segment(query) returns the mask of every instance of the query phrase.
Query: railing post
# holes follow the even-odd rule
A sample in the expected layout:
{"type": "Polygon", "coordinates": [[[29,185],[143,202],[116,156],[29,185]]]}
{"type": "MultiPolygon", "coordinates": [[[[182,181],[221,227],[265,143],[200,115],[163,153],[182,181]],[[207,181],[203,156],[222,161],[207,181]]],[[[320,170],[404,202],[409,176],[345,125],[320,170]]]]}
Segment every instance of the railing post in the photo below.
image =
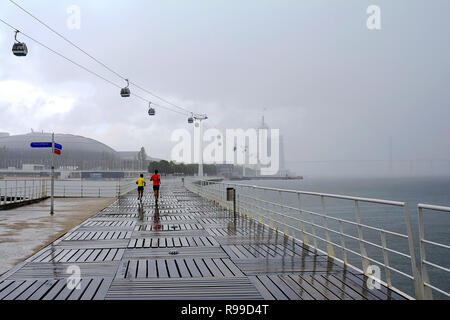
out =
{"type": "Polygon", "coordinates": [[[18,202],[17,201],[18,189],[18,181],[16,178],[15,185],[15,190],[14,203],[18,202]]]}
{"type": "Polygon", "coordinates": [[[387,249],[386,233],[383,231],[380,232],[381,237],[381,241],[383,249],[383,254],[385,267],[386,277],[386,282],[388,286],[388,288],[392,288],[391,279],[389,265],[388,253],[387,252],[386,247],[387,249]]]}
{"type": "Polygon", "coordinates": [[[419,230],[419,239],[420,259],[422,276],[421,279],[421,284],[423,291],[424,299],[430,300],[434,298],[433,297],[431,288],[425,286],[425,282],[430,283],[425,261],[426,261],[426,257],[425,244],[423,240],[425,239],[424,232],[423,209],[419,205],[418,207],[419,230]]]}
{"type": "Polygon", "coordinates": [[[301,203],[301,194],[299,193],[297,193],[298,197],[298,201],[299,215],[301,227],[301,239],[303,244],[307,246],[309,246],[309,240],[307,235],[305,232],[305,222],[302,214],[301,203]]]}
{"type": "Polygon", "coordinates": [[[341,242],[343,256],[344,266],[347,266],[348,262],[347,259],[347,255],[345,242],[345,238],[343,230],[342,220],[339,219],[339,227],[341,242]]]}
{"type": "Polygon", "coordinates": [[[363,235],[361,223],[360,210],[359,204],[358,200],[355,200],[355,212],[356,216],[358,233],[360,249],[362,259],[362,263],[363,273],[366,275],[372,275],[368,273],[368,268],[370,264],[368,259],[366,258],[368,257],[363,240],[363,235]]]}
{"type": "Polygon", "coordinates": [[[414,278],[414,285],[415,289],[416,299],[421,300],[424,298],[423,288],[421,285],[420,275],[417,267],[415,253],[413,236],[410,215],[408,206],[405,202],[404,206],[406,225],[408,236],[409,249],[410,249],[411,262],[412,274],[414,278]]]}
{"type": "Polygon", "coordinates": [[[283,202],[282,192],[280,191],[279,190],[280,205],[282,217],[282,222],[285,235],[289,236],[289,231],[287,225],[286,218],[286,214],[284,209],[283,202]]]}
{"type": "Polygon", "coordinates": [[[24,180],[24,194],[23,201],[27,200],[25,199],[26,197],[26,192],[27,194],[26,189],[26,180],[24,180]]]}
{"type": "Polygon", "coordinates": [[[329,257],[335,258],[335,256],[334,247],[332,246],[330,237],[328,229],[328,220],[326,216],[326,210],[324,196],[321,196],[321,200],[322,210],[324,222],[325,231],[327,242],[326,246],[327,248],[327,253],[329,257]]]}
{"type": "Polygon", "coordinates": [[[315,226],[314,225],[315,223],[314,219],[314,215],[311,213],[310,212],[311,228],[312,228],[313,240],[314,247],[317,251],[318,247],[317,242],[317,238],[315,230],[315,226]]]}
{"type": "Polygon", "coordinates": [[[7,180],[5,180],[5,202],[3,203],[7,204],[8,200],[8,187],[7,180]]]}

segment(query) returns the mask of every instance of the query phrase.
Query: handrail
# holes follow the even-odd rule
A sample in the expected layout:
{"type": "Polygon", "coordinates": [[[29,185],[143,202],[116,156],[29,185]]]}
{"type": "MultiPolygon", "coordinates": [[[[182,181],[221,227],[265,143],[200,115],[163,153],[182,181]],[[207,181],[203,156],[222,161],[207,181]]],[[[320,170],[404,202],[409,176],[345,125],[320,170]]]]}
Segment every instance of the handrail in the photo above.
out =
{"type": "MultiPolygon", "coordinates": [[[[99,197],[118,197],[127,193],[136,188],[134,179],[123,179],[119,180],[101,180],[99,184],[95,185],[96,181],[70,180],[56,180],[54,185],[55,197],[99,197]]],[[[51,194],[50,178],[45,178],[39,179],[33,178],[28,179],[16,179],[0,180],[0,206],[31,200],[42,199],[51,194]]]]}
{"type": "Polygon", "coordinates": [[[403,206],[407,203],[403,202],[379,199],[358,197],[343,195],[323,193],[304,191],[285,189],[274,188],[243,184],[224,182],[212,182],[208,180],[199,180],[204,181],[210,183],[221,183],[229,185],[241,186],[245,187],[249,187],[262,190],[279,191],[288,193],[292,193],[304,195],[323,196],[329,198],[334,198],[346,200],[353,200],[357,201],[374,203],[390,205],[399,206],[403,206]]]}
{"type": "Polygon", "coordinates": [[[427,260],[426,255],[426,248],[425,244],[445,249],[450,249],[450,245],[443,244],[425,239],[424,224],[424,219],[423,210],[438,211],[448,213],[450,212],[450,207],[434,205],[424,204],[421,203],[417,205],[418,210],[419,232],[420,259],[422,284],[425,299],[433,299],[433,290],[438,292],[446,297],[450,297],[450,293],[435,286],[431,284],[428,271],[426,266],[430,266],[438,269],[444,272],[450,273],[450,269],[431,262],[427,260]]]}
{"type": "Polygon", "coordinates": [[[186,187],[204,198],[209,199],[226,208],[231,208],[226,199],[226,187],[234,187],[237,191],[236,209],[238,213],[256,219],[272,228],[282,232],[287,236],[296,238],[302,241],[304,245],[311,246],[316,250],[324,253],[348,266],[369,276],[372,275],[369,267],[371,263],[384,267],[384,279],[376,279],[381,283],[402,295],[410,297],[393,283],[397,278],[393,279],[391,274],[405,277],[412,281],[416,299],[423,299],[422,280],[417,266],[411,222],[408,206],[405,202],[314,192],[275,188],[228,182],[201,180],[187,179],[186,187]],[[360,203],[370,203],[402,208],[404,212],[406,234],[371,226],[361,222],[361,210],[360,203]],[[355,215],[355,221],[328,216],[325,201],[329,198],[346,200],[353,203],[355,215]],[[387,235],[406,240],[409,254],[389,247],[387,235]],[[321,210],[307,210],[302,207],[302,196],[312,196],[320,199],[321,210]],[[399,261],[389,261],[389,255],[394,255],[403,259],[408,259],[411,265],[411,269],[409,275],[394,265],[402,266],[399,261]],[[364,238],[364,230],[371,230],[379,233],[381,240],[381,245],[373,242],[373,239],[364,238]],[[348,262],[348,253],[359,258],[363,268],[357,267],[348,262]],[[297,195],[298,200],[297,207],[291,204],[296,200],[290,196],[290,204],[282,196],[288,194],[297,195]],[[357,228],[357,236],[353,236],[344,229],[345,225],[357,228]],[[382,253],[382,262],[375,259],[372,252],[375,250],[382,253]],[[355,248],[346,244],[346,240],[359,243],[359,251],[355,248]],[[328,225],[329,220],[340,225],[338,229],[328,225]],[[336,256],[335,249],[342,251],[342,258],[336,256]],[[278,198],[277,203],[270,198],[278,198]],[[319,235],[316,231],[320,231],[319,235]]]}

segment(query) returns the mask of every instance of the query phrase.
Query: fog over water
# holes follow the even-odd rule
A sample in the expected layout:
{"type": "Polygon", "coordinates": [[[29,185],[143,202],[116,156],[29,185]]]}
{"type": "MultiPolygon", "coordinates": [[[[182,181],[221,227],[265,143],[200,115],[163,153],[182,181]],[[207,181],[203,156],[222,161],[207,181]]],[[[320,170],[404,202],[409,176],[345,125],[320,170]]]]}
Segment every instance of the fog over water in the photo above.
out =
{"type": "MultiPolygon", "coordinates": [[[[230,1],[149,1],[23,0],[18,3],[106,64],[147,89],[187,109],[208,114],[207,128],[257,128],[263,114],[270,128],[279,128],[284,138],[285,156],[287,168],[301,175],[411,176],[450,175],[450,90],[450,43],[448,39],[450,1],[384,0],[230,1]],[[381,10],[381,31],[366,28],[367,6],[377,4],[381,10]],[[77,5],[81,11],[81,29],[67,29],[67,7],[77,5]]],[[[173,144],[169,138],[174,129],[189,128],[186,117],[158,108],[156,118],[147,116],[147,104],[137,98],[121,99],[118,89],[80,69],[20,35],[19,39],[28,42],[29,56],[19,59],[11,54],[14,32],[0,22],[0,132],[22,134],[31,130],[78,134],[96,139],[119,151],[138,150],[143,145],[150,156],[169,159],[173,144]]],[[[3,0],[0,4],[0,18],[121,86],[126,86],[123,81],[80,53],[9,2],[3,0]]],[[[135,92],[148,98],[152,97],[132,87],[135,92]]]]}

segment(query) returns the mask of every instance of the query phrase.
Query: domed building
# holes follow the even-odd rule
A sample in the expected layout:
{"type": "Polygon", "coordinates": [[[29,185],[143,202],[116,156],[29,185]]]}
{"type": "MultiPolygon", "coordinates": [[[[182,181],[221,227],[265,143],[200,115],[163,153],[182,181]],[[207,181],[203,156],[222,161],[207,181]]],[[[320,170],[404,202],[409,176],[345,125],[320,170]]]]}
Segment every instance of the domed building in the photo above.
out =
{"type": "MultiPolygon", "coordinates": [[[[129,157],[123,157],[121,152],[118,152],[110,147],[96,140],[76,135],[68,134],[55,134],[55,142],[62,145],[63,149],[61,155],[55,155],[54,160],[56,169],[78,170],[131,170],[140,168],[141,166],[137,157],[138,152],[133,152],[137,156],[133,159],[129,157]]],[[[24,164],[36,164],[43,165],[49,169],[51,165],[51,150],[48,148],[31,148],[31,142],[50,142],[52,138],[52,133],[34,132],[21,135],[10,135],[7,133],[0,133],[0,168],[14,168],[21,169],[24,164]]]]}

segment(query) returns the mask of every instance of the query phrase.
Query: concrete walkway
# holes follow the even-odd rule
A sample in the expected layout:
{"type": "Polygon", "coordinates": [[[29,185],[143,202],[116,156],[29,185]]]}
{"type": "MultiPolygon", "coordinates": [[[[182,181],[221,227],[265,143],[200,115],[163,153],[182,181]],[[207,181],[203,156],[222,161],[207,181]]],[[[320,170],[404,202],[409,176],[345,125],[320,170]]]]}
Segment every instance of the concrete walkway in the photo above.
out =
{"type": "Polygon", "coordinates": [[[124,196],[53,243],[7,273],[0,278],[0,299],[42,299],[46,300],[61,299],[275,299],[313,300],[366,299],[380,300],[404,298],[386,288],[368,289],[363,275],[345,269],[339,264],[302,246],[301,242],[292,240],[254,221],[240,217],[234,220],[231,213],[218,207],[188,191],[177,181],[166,181],[162,187],[159,208],[155,208],[150,188],[146,190],[143,206],[140,206],[135,193],[124,196]],[[78,290],[71,285],[77,283],[77,272],[82,279],[78,290]]]}

